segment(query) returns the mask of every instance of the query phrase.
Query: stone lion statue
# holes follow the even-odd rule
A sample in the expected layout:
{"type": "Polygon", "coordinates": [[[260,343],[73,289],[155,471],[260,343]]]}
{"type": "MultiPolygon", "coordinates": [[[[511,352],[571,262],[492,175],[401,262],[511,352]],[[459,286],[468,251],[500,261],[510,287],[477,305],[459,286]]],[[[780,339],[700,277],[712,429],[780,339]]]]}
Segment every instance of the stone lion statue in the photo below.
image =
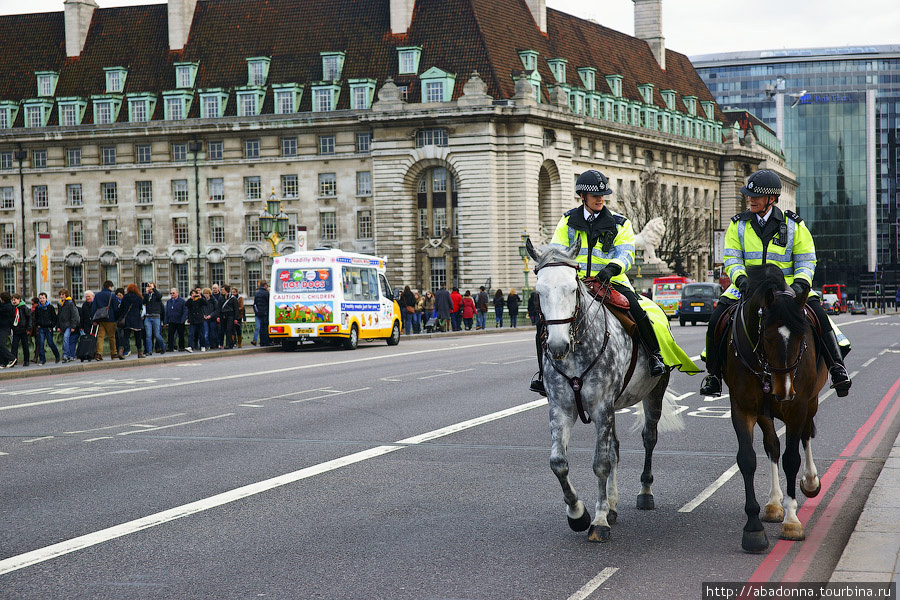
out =
{"type": "Polygon", "coordinates": [[[635,251],[642,249],[644,264],[658,264],[663,262],[656,256],[655,251],[661,242],[666,230],[662,217],[656,217],[647,222],[641,232],[635,235],[635,251]]]}

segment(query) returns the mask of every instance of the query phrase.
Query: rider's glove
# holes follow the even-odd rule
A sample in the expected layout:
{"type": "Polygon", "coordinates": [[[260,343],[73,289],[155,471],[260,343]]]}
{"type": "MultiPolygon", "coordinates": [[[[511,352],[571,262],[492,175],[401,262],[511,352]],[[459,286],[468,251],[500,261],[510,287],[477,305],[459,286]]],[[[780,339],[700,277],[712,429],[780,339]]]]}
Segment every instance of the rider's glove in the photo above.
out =
{"type": "Polygon", "coordinates": [[[621,270],[620,266],[614,263],[608,263],[597,275],[597,279],[602,282],[607,282],[611,279],[619,274],[621,270]]]}
{"type": "Polygon", "coordinates": [[[741,299],[746,299],[749,289],[749,281],[747,276],[743,275],[739,275],[735,281],[735,284],[738,288],[741,294],[741,299]]]}
{"type": "Polygon", "coordinates": [[[805,280],[801,279],[796,279],[790,286],[795,293],[798,298],[802,296],[810,291],[810,286],[805,280]]]}

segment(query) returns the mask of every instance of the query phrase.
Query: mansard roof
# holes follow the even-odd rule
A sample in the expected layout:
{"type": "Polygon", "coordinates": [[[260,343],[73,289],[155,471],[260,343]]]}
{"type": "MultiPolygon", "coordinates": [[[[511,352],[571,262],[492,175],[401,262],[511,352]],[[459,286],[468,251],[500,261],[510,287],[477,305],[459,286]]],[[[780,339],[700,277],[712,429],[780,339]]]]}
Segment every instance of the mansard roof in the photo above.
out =
{"type": "MultiPolygon", "coordinates": [[[[697,96],[699,100],[714,100],[686,56],[667,49],[665,70],[660,68],[646,42],[575,16],[547,8],[547,34],[540,33],[524,0],[417,0],[409,30],[403,35],[390,34],[390,0],[198,0],[186,47],[175,52],[168,49],[167,4],[95,9],[83,52],[78,57],[66,58],[64,12],[0,16],[0,100],[20,100],[37,97],[35,71],[59,71],[56,97],[76,96],[85,98],[105,92],[104,67],[122,66],[129,69],[123,94],[154,93],[175,89],[174,62],[199,62],[195,88],[232,88],[247,84],[247,57],[271,57],[267,83],[300,83],[306,85],[299,111],[311,111],[310,85],[322,80],[321,52],[344,51],[342,92],[336,109],[349,109],[349,78],[375,78],[380,86],[389,76],[399,85],[408,85],[410,98],[418,96],[418,76],[398,75],[397,47],[422,46],[419,74],[434,66],[457,75],[452,99],[460,97],[471,72],[478,71],[494,98],[512,98],[517,74],[524,69],[518,52],[531,49],[539,53],[538,68],[544,85],[556,82],[546,60],[560,57],[568,60],[566,83],[576,88],[584,87],[576,69],[584,66],[597,68],[596,90],[610,93],[604,75],[623,75],[622,96],[641,103],[638,84],[655,84],[654,102],[663,109],[666,105],[658,91],[672,88],[678,92],[677,109],[686,112],[682,96],[697,96]]],[[[262,113],[274,112],[271,88],[262,107],[262,113]]],[[[187,117],[199,117],[199,102],[194,102],[187,117]]],[[[163,104],[160,97],[153,119],[162,119],[163,104]]],[[[229,100],[225,115],[235,115],[236,102],[229,100]]],[[[92,123],[90,102],[83,122],[92,123]]],[[[121,110],[118,121],[127,121],[127,110],[121,110]]],[[[14,125],[22,126],[23,110],[14,125]]],[[[48,125],[56,125],[55,109],[48,125]]],[[[716,119],[724,119],[717,106],[716,119]]]]}

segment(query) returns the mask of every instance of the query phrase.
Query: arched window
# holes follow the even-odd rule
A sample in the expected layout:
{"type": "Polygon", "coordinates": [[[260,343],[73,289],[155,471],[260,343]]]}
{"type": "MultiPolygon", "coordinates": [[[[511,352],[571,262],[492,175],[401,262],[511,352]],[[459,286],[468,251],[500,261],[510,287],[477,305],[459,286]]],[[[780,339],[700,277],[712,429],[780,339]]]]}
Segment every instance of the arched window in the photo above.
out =
{"type": "Polygon", "coordinates": [[[458,203],[457,182],[450,172],[445,167],[435,167],[426,170],[420,177],[417,186],[417,237],[422,238],[456,237],[458,233],[458,220],[456,216],[458,203]]]}

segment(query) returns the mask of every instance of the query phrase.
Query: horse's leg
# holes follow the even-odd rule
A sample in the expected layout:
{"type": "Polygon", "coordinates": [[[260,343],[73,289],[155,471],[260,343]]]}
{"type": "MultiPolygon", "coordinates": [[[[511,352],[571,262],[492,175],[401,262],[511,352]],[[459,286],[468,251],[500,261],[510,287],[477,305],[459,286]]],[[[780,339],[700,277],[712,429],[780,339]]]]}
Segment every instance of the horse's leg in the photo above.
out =
{"type": "Polygon", "coordinates": [[[782,506],[783,494],[780,485],[778,462],[780,455],[780,443],[774,427],[774,421],[770,418],[761,416],[758,421],[763,433],[763,443],[765,451],[770,461],[770,484],[769,499],[763,510],[762,521],[769,522],[781,522],[784,517],[784,510],[782,506]]]}
{"type": "Polygon", "coordinates": [[[551,469],[560,482],[567,507],[567,518],[570,528],[575,531],[584,531],[590,526],[591,517],[568,479],[569,467],[567,456],[567,450],[572,426],[574,422],[573,417],[555,405],[551,405],[550,414],[551,444],[550,463],[551,469]]]}
{"type": "Polygon", "coordinates": [[[617,467],[619,459],[619,448],[620,446],[616,431],[615,418],[615,412],[611,418],[612,422],[611,433],[612,442],[609,451],[609,458],[611,466],[611,472],[607,482],[607,495],[610,508],[607,517],[609,524],[612,525],[616,524],[618,514],[616,509],[618,501],[617,476],[617,467]]]}
{"type": "Polygon", "coordinates": [[[593,467],[594,472],[598,480],[598,499],[596,505],[596,515],[591,523],[588,536],[589,541],[598,542],[607,542],[610,538],[610,525],[608,519],[610,505],[607,493],[608,480],[614,469],[614,463],[610,458],[614,451],[614,433],[612,424],[613,414],[611,408],[607,410],[599,410],[598,414],[592,415],[596,423],[597,437],[593,467]]]}
{"type": "Polygon", "coordinates": [[[785,514],[782,526],[781,539],[800,541],[806,538],[803,527],[797,516],[796,481],[800,466],[800,459],[799,446],[800,440],[797,432],[788,427],[786,434],[784,455],[782,460],[787,483],[787,498],[784,503],[785,514]]]}
{"type": "Polygon", "coordinates": [[[652,510],[656,507],[651,487],[653,482],[652,465],[652,456],[658,437],[658,424],[660,420],[662,411],[662,398],[667,386],[668,377],[664,377],[657,386],[642,402],[645,421],[642,431],[642,437],[645,454],[643,470],[641,476],[641,490],[637,498],[637,508],[641,510],[652,510]]]}
{"type": "Polygon", "coordinates": [[[813,460],[809,437],[801,439],[805,455],[803,475],[799,482],[800,488],[804,495],[809,498],[817,497],[821,489],[821,483],[817,474],[817,470],[813,460]]]}
{"type": "Polygon", "coordinates": [[[754,483],[754,475],[756,467],[756,456],[753,446],[753,429],[757,420],[756,415],[747,414],[738,404],[734,394],[732,394],[732,421],[738,441],[737,463],[744,479],[745,491],[745,512],[747,516],[747,521],[743,529],[741,548],[747,552],[758,553],[768,548],[768,542],[763,525],[759,518],[759,512],[760,508],[755,496],[754,483]]]}

